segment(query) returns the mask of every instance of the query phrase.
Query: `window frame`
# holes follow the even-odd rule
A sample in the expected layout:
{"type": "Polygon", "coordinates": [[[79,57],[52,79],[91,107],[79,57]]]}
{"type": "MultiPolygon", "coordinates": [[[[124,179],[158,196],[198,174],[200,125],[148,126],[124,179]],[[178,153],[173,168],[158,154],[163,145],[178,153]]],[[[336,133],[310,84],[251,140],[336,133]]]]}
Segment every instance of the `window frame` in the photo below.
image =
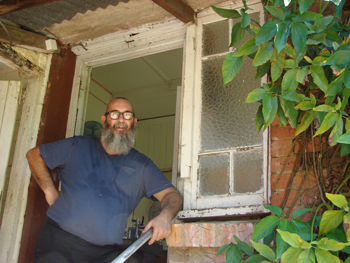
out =
{"type": "MultiPolygon", "coordinates": [[[[269,169],[270,165],[269,150],[269,128],[263,134],[263,145],[259,147],[250,147],[252,150],[262,148],[264,164],[263,173],[263,192],[258,194],[242,194],[226,196],[198,197],[199,188],[198,183],[199,157],[213,154],[228,153],[230,156],[230,177],[232,180],[233,172],[232,166],[233,153],[238,152],[235,148],[215,151],[200,152],[200,146],[201,110],[202,106],[201,93],[201,80],[202,60],[212,56],[202,57],[202,47],[203,25],[228,19],[218,16],[213,10],[206,10],[198,15],[197,25],[188,26],[187,31],[184,52],[185,62],[184,69],[182,123],[181,128],[181,148],[180,181],[183,186],[184,204],[183,210],[178,215],[179,219],[228,216],[263,213],[267,211],[263,206],[270,203],[270,173],[269,169]]],[[[254,10],[248,13],[260,12],[260,23],[263,24],[264,15],[263,8],[260,2],[251,2],[247,4],[254,10]]],[[[230,3],[219,7],[238,10],[243,7],[242,3],[236,4],[230,3]]],[[[230,50],[222,54],[215,54],[215,56],[222,55],[232,51],[232,47],[230,50]]],[[[229,20],[229,27],[231,30],[233,21],[229,20]]],[[[266,83],[266,77],[261,79],[261,83],[266,83]]]]}

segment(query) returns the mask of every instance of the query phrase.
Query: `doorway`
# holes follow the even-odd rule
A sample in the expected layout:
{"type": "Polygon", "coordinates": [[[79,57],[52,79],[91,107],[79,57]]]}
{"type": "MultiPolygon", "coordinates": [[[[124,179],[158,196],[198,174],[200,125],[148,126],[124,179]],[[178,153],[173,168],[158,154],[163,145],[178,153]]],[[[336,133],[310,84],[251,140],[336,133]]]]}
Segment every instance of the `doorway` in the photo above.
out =
{"type": "MultiPolygon", "coordinates": [[[[177,135],[175,131],[178,92],[182,82],[182,68],[183,48],[177,48],[172,50],[132,59],[112,64],[96,67],[91,70],[90,83],[88,91],[87,102],[84,125],[84,135],[100,137],[102,126],[101,115],[105,113],[107,104],[112,98],[119,97],[125,97],[132,103],[138,122],[136,126],[137,130],[136,142],[134,148],[149,157],[158,167],[171,183],[172,181],[174,149],[174,140],[177,135]]],[[[147,198],[143,198],[138,206],[133,212],[128,219],[127,225],[124,236],[127,238],[135,227],[138,222],[144,226],[154,217],[160,212],[160,204],[147,198]]],[[[167,251],[166,243],[163,241],[163,249],[165,256],[167,251]]]]}

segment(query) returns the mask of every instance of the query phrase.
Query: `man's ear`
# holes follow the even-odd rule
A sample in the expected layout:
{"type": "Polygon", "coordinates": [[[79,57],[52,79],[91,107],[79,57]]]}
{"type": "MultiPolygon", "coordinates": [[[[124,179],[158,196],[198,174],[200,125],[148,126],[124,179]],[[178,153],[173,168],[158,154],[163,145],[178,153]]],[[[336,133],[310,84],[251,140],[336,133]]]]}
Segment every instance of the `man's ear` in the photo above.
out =
{"type": "Polygon", "coordinates": [[[134,124],[135,126],[137,122],[137,118],[134,118],[134,124]]]}
{"type": "Polygon", "coordinates": [[[101,120],[104,124],[106,121],[106,116],[104,115],[101,116],[101,120]]]}

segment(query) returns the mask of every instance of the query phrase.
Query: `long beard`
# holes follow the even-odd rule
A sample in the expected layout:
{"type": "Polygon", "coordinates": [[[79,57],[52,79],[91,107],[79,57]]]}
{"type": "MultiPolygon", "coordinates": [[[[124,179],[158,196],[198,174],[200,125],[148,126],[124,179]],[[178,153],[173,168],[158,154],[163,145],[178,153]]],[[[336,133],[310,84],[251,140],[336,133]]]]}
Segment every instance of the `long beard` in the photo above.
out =
{"type": "MultiPolygon", "coordinates": [[[[117,154],[128,154],[128,153],[133,146],[135,142],[136,134],[136,130],[134,126],[132,126],[130,130],[122,131],[114,130],[110,129],[109,125],[106,123],[103,124],[103,129],[101,135],[101,139],[104,145],[107,149],[108,150],[112,152],[117,152],[117,154]]],[[[115,129],[126,123],[116,123],[113,128],[115,129]]]]}

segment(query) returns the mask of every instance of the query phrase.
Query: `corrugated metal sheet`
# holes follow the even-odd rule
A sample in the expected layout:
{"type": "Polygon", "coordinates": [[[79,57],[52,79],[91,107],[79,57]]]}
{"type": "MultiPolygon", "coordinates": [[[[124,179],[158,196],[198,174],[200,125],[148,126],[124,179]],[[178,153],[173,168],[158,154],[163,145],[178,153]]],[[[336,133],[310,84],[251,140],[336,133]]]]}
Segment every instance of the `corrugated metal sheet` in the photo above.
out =
{"type": "Polygon", "coordinates": [[[33,31],[42,33],[48,36],[47,32],[42,31],[46,28],[50,27],[55,23],[59,24],[63,21],[72,19],[77,13],[85,14],[88,10],[94,11],[99,8],[105,8],[110,5],[116,6],[120,2],[126,3],[130,0],[62,0],[42,5],[38,6],[3,15],[0,17],[3,17],[19,24],[25,29],[33,31]]]}

